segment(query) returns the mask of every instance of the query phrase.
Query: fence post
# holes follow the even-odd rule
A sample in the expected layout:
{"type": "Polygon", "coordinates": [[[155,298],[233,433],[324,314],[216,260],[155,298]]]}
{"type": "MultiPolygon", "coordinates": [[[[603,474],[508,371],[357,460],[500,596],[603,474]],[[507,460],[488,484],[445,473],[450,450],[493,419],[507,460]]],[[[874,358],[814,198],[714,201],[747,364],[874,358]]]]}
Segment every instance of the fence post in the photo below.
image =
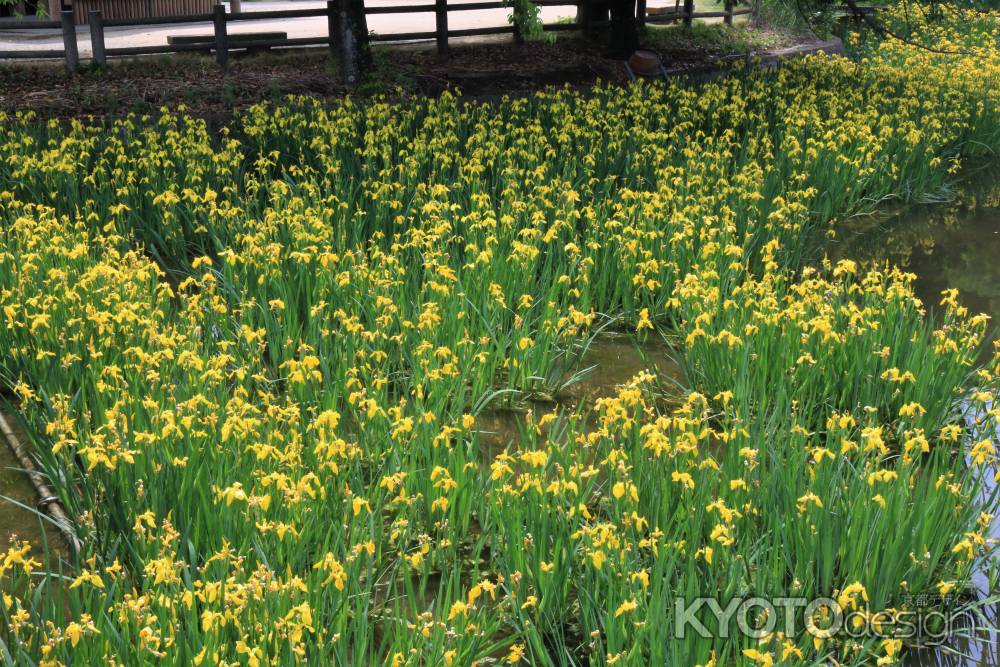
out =
{"type": "Polygon", "coordinates": [[[72,73],[78,69],[79,62],[79,58],[73,12],[68,10],[63,10],[60,14],[62,34],[63,38],[66,64],[67,69],[72,73]]]}
{"type": "Polygon", "coordinates": [[[228,40],[226,18],[226,7],[220,3],[213,6],[213,17],[216,57],[218,64],[224,68],[228,62],[228,40]]]}
{"type": "Polygon", "coordinates": [[[724,24],[731,26],[733,23],[733,0],[725,0],[724,7],[725,14],[724,19],[724,24]]]}
{"type": "Polygon", "coordinates": [[[585,38],[592,39],[598,35],[594,24],[599,21],[606,21],[608,18],[608,6],[606,0],[579,0],[578,11],[578,19],[585,38]]]}
{"type": "Polygon", "coordinates": [[[683,23],[686,27],[690,27],[692,25],[694,9],[694,0],[684,0],[684,14],[683,23]]]}
{"type": "Polygon", "coordinates": [[[447,0],[435,0],[436,36],[438,56],[444,57],[448,57],[448,28],[447,5],[447,0]]]}
{"type": "Polygon", "coordinates": [[[360,73],[358,45],[355,38],[354,22],[349,12],[348,4],[349,0],[328,0],[328,13],[333,12],[332,17],[328,16],[328,21],[333,31],[333,37],[331,37],[331,49],[336,43],[343,79],[351,87],[357,85],[360,79],[360,73]]]}
{"type": "Polygon", "coordinates": [[[103,68],[106,64],[106,59],[104,33],[102,14],[99,10],[89,10],[88,15],[88,21],[90,29],[92,52],[92,58],[95,65],[103,68]]]}
{"type": "Polygon", "coordinates": [[[339,28],[339,12],[337,0],[327,0],[328,45],[331,53],[331,57],[336,58],[338,57],[340,29],[339,28]]]}
{"type": "Polygon", "coordinates": [[[636,4],[636,17],[638,26],[641,28],[645,27],[646,23],[646,18],[647,4],[646,0],[638,0],[636,4]]]}

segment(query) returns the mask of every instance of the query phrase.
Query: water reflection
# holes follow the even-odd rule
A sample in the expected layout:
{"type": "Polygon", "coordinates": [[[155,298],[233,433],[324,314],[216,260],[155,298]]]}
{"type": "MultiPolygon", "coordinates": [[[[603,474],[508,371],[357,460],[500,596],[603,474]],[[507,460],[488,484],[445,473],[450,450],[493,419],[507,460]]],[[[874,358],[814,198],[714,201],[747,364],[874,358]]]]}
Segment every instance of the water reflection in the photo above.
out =
{"type": "MultiPolygon", "coordinates": [[[[958,615],[958,619],[945,644],[935,647],[930,647],[912,651],[904,662],[905,667],[1000,667],[1000,606],[995,602],[1000,591],[996,587],[996,563],[983,570],[973,572],[970,583],[977,600],[969,605],[969,611],[958,615]]],[[[983,503],[995,507],[997,503],[997,487],[992,471],[984,471],[985,485],[983,503]]],[[[991,531],[992,537],[1000,537],[1000,524],[995,521],[991,531]]],[[[971,418],[967,418],[971,425],[971,418]]]]}
{"type": "Polygon", "coordinates": [[[972,173],[959,187],[954,200],[948,203],[912,206],[900,213],[847,226],[833,252],[839,256],[866,258],[875,262],[890,261],[917,275],[914,289],[929,308],[937,307],[942,289],[959,288],[961,302],[975,313],[982,312],[990,315],[995,323],[1000,321],[1000,165],[972,173]]]}
{"type": "Polygon", "coordinates": [[[530,423],[535,424],[547,413],[556,413],[561,417],[541,428],[540,439],[545,440],[566,429],[570,420],[577,420],[574,431],[587,432],[596,428],[596,419],[591,410],[598,399],[612,396],[635,376],[644,370],[653,373],[664,396],[675,395],[683,384],[683,375],[675,350],[661,340],[651,338],[640,343],[632,336],[620,333],[603,333],[590,342],[570,371],[578,374],[573,382],[563,387],[549,400],[534,400],[518,407],[488,407],[477,416],[480,450],[484,460],[492,460],[498,454],[522,441],[530,423]]]}
{"type": "Polygon", "coordinates": [[[579,364],[579,368],[588,371],[581,379],[563,388],[555,397],[559,403],[583,403],[590,404],[597,399],[614,395],[617,390],[628,383],[633,377],[644,370],[654,374],[664,391],[676,390],[682,383],[682,369],[678,362],[677,352],[662,340],[651,337],[640,343],[631,335],[605,333],[594,339],[585,350],[579,364]]]}
{"type": "MultiPolygon", "coordinates": [[[[943,204],[914,206],[898,213],[848,226],[830,252],[838,257],[851,257],[878,263],[888,261],[918,275],[913,288],[932,312],[937,307],[942,289],[956,288],[960,291],[959,300],[974,313],[985,313],[993,318],[995,338],[1000,317],[1000,165],[973,172],[960,186],[953,201],[943,204]]],[[[960,632],[944,647],[913,651],[904,663],[911,667],[1000,667],[1000,639],[996,632],[974,632],[970,629],[960,632]]],[[[974,583],[981,601],[1000,592],[992,589],[986,572],[974,574],[974,583]]],[[[995,604],[982,609],[979,627],[1000,627],[1000,611],[995,604]]],[[[994,522],[992,534],[1000,539],[1000,523],[994,522]]],[[[992,354],[991,348],[984,348],[984,358],[992,354]]]]}

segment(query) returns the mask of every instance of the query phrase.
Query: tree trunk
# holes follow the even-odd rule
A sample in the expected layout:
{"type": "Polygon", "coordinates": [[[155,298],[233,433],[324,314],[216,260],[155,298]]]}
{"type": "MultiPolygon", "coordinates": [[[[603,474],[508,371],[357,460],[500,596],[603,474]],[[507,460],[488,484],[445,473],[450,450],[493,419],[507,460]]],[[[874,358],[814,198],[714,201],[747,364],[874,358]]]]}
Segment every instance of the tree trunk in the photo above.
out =
{"type": "Polygon", "coordinates": [[[611,58],[626,59],[639,47],[639,40],[636,16],[636,0],[610,0],[610,13],[611,21],[608,54],[611,58]]]}
{"type": "Polygon", "coordinates": [[[370,69],[372,61],[367,23],[364,7],[364,0],[341,0],[346,3],[350,24],[350,28],[354,36],[357,48],[359,70],[364,73],[370,69]]]}

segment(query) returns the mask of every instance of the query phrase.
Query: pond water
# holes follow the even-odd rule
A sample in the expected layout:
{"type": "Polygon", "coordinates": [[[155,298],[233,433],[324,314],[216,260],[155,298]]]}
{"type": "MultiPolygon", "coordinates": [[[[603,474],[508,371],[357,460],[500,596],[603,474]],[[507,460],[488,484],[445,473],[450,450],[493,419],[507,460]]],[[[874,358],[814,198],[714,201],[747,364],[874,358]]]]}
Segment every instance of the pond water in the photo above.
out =
{"type": "Polygon", "coordinates": [[[833,251],[840,256],[866,257],[876,261],[889,260],[916,274],[915,290],[932,310],[938,306],[941,291],[947,288],[957,288],[960,292],[960,301],[973,312],[982,312],[991,316],[995,326],[1000,320],[1000,167],[979,170],[959,185],[954,200],[947,203],[912,206],[898,214],[883,216],[876,220],[856,225],[848,225],[849,231],[841,234],[840,244],[833,251]]]}
{"type": "MultiPolygon", "coordinates": [[[[27,540],[32,544],[34,549],[41,550],[46,539],[50,545],[55,545],[61,539],[55,527],[39,518],[35,513],[16,504],[34,508],[38,500],[37,494],[14,453],[4,438],[0,434],[0,553],[5,552],[14,540],[27,540]]],[[[4,411],[3,416],[17,438],[23,440],[24,436],[16,416],[4,411]]]]}
{"type": "MultiPolygon", "coordinates": [[[[950,288],[959,289],[959,301],[974,313],[985,313],[991,317],[994,328],[990,339],[997,337],[1000,320],[1000,167],[992,166],[972,173],[958,186],[952,200],[946,203],[912,206],[899,213],[851,225],[830,251],[837,257],[867,258],[875,262],[890,261],[917,275],[915,290],[932,314],[939,304],[941,291],[950,288]]],[[[957,638],[939,649],[926,649],[912,653],[905,663],[911,667],[1000,667],[1000,636],[986,632],[983,638],[957,638]]],[[[986,573],[980,571],[972,578],[981,600],[1000,591],[992,590],[986,573]]],[[[995,604],[983,608],[985,618],[979,624],[1000,628],[1000,610],[995,604]]],[[[1000,521],[994,521],[992,535],[1000,539],[1000,521]]],[[[982,360],[987,360],[994,352],[987,346],[982,352],[982,360]]]]}
{"type": "MultiPolygon", "coordinates": [[[[654,375],[660,391],[665,395],[675,394],[683,384],[683,372],[675,350],[665,342],[651,336],[641,343],[633,336],[622,333],[601,333],[591,340],[570,370],[578,373],[575,379],[546,400],[535,399],[515,408],[489,406],[477,416],[480,449],[484,460],[490,461],[507,448],[515,446],[521,440],[525,425],[525,418],[530,415],[536,421],[547,413],[555,412],[567,417],[576,412],[584,413],[582,418],[588,421],[587,429],[596,428],[596,420],[592,410],[598,399],[612,396],[640,372],[647,371],[654,375]]],[[[552,425],[558,429],[565,425],[565,420],[558,420],[552,425]]],[[[547,428],[544,437],[549,435],[547,428]]]]}

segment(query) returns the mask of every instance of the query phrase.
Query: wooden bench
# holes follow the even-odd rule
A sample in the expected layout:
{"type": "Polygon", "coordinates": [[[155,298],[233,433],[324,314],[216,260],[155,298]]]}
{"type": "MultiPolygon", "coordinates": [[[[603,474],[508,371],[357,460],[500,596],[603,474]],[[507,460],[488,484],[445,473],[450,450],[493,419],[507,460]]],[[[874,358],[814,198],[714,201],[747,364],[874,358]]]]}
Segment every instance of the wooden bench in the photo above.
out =
{"type": "MultiPolygon", "coordinates": [[[[283,41],[287,39],[287,32],[274,32],[235,33],[227,36],[228,50],[241,49],[246,49],[250,52],[257,52],[270,50],[271,46],[257,44],[261,42],[268,42],[283,41]]],[[[191,35],[172,35],[167,37],[167,45],[203,45],[206,52],[211,51],[215,45],[215,34],[193,34],[191,35]]]]}

